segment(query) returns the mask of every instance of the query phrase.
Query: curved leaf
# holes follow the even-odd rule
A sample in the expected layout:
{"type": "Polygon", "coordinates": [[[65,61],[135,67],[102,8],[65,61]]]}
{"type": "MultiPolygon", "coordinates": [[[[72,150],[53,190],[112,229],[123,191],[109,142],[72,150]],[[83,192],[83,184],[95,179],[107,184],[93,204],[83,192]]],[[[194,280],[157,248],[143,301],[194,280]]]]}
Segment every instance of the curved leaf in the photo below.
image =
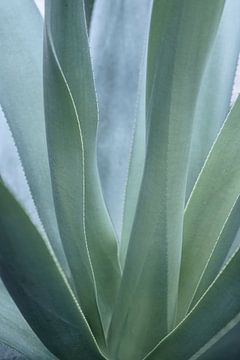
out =
{"type": "Polygon", "coordinates": [[[54,355],[50,353],[40,341],[29,326],[26,321],[22,316],[15,304],[6,290],[1,280],[0,281],[0,343],[4,344],[22,354],[25,358],[35,360],[52,360],[56,359],[54,355]]]}
{"type": "Polygon", "coordinates": [[[31,221],[36,225],[40,232],[44,233],[41,223],[30,192],[24,173],[14,141],[10,130],[4,115],[2,111],[0,105],[0,176],[9,187],[15,196],[22,205],[31,218],[31,221]]]}
{"type": "Polygon", "coordinates": [[[182,255],[181,272],[179,290],[179,298],[178,315],[180,320],[185,315],[191,302],[195,290],[206,265],[209,257],[221,232],[223,226],[228,216],[240,193],[240,181],[239,150],[240,124],[239,120],[240,112],[240,97],[231,110],[212,148],[204,165],[187,204],[184,219],[184,231],[182,255]]]}
{"type": "MultiPolygon", "coordinates": [[[[240,201],[239,196],[231,211],[222,229],[218,239],[210,256],[208,260],[205,268],[200,279],[193,298],[190,308],[192,308],[198,300],[203,294],[214,280],[220,271],[223,266],[228,254],[229,250],[234,242],[234,240],[239,229],[240,215],[240,201]]],[[[232,254],[235,252],[233,250],[232,254]]]]}
{"type": "Polygon", "coordinates": [[[1,36],[0,43],[0,102],[16,143],[26,175],[32,195],[40,217],[49,239],[64,270],[68,277],[71,278],[59,235],[52,195],[49,167],[47,153],[46,135],[45,130],[43,107],[42,60],[42,36],[43,30],[41,17],[36,6],[32,0],[10,0],[0,2],[0,32],[1,36]]]}
{"type": "Polygon", "coordinates": [[[183,219],[187,176],[187,162],[191,139],[192,121],[198,94],[198,88],[208,57],[210,48],[215,36],[225,1],[213,1],[209,2],[169,0],[156,1],[153,4],[148,53],[146,101],[146,114],[147,148],[145,166],[138,204],[129,244],[123,277],[110,331],[110,342],[113,356],[126,359],[140,358],[150,350],[173,326],[177,299],[181,255],[183,219]]]}
{"type": "MultiPolygon", "coordinates": [[[[240,291],[239,275],[240,267],[240,251],[238,251],[205,294],[193,309],[181,323],[156,346],[143,360],[170,360],[174,359],[183,360],[190,359],[188,360],[202,359],[201,355],[219,341],[222,337],[227,335],[234,327],[239,326],[240,320],[240,301],[239,303],[240,291]],[[209,316],[211,321],[207,321],[209,316]]],[[[214,357],[208,357],[206,359],[214,359],[214,357]]]]}
{"type": "Polygon", "coordinates": [[[239,358],[240,350],[239,338],[240,328],[240,323],[239,319],[240,315],[232,321],[221,331],[220,331],[218,336],[209,341],[197,354],[190,358],[190,360],[197,360],[195,359],[204,360],[226,360],[226,355],[228,360],[236,360],[239,358]]]}
{"type": "Polygon", "coordinates": [[[209,151],[230,109],[230,103],[240,48],[240,24],[239,20],[240,4],[239,0],[231,0],[226,2],[214,45],[213,46],[201,83],[194,118],[194,124],[192,137],[190,163],[189,164],[187,192],[187,200],[199,173],[203,165],[209,151]]]}
{"type": "Polygon", "coordinates": [[[130,237],[136,211],[140,188],[143,175],[146,146],[146,127],[145,104],[146,80],[145,76],[146,66],[146,59],[142,63],[143,67],[140,75],[139,88],[139,97],[137,105],[137,112],[134,129],[134,133],[132,141],[131,149],[127,179],[124,200],[122,227],[120,249],[120,262],[123,268],[124,268],[128,247],[130,237]]]}
{"type": "Polygon", "coordinates": [[[102,332],[101,319],[106,332],[109,323],[120,277],[116,240],[103,198],[98,174],[96,156],[97,108],[84,15],[83,2],[77,0],[69,2],[65,0],[60,2],[48,0],[46,4],[44,68],[44,79],[45,113],[48,149],[55,205],[60,232],[71,269],[80,303],[89,322],[103,344],[105,339],[102,332]],[[98,313],[99,306],[101,320],[98,313]]]}
{"type": "Polygon", "coordinates": [[[0,264],[1,276],[9,292],[27,321],[39,338],[51,352],[61,359],[68,360],[77,359],[80,353],[85,360],[100,359],[104,358],[100,353],[89,326],[59,266],[55,257],[22,209],[0,181],[0,230],[0,264]]]}
{"type": "Polygon", "coordinates": [[[229,260],[236,251],[240,246],[240,227],[239,227],[233,242],[225,259],[223,266],[224,267],[229,260]]]}

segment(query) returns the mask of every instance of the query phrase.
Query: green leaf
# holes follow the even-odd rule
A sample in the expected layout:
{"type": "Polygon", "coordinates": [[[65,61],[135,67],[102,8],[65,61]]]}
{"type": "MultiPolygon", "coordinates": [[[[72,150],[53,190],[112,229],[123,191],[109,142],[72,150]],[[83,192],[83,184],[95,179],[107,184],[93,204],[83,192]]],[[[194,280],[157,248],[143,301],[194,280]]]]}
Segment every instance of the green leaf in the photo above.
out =
{"type": "Polygon", "coordinates": [[[50,1],[46,1],[44,71],[45,114],[49,157],[54,198],[59,228],[74,280],[78,297],[86,317],[99,340],[104,343],[101,321],[106,332],[109,323],[120,278],[120,271],[118,262],[117,243],[102,195],[97,167],[96,154],[97,110],[87,35],[85,24],[82,1],[50,1]]]}
{"type": "Polygon", "coordinates": [[[36,336],[23,317],[8,293],[4,285],[0,279],[0,343],[4,344],[20,353],[28,359],[39,360],[52,360],[56,359],[54,355],[49,353],[49,352],[36,336]]]}
{"type": "MultiPolygon", "coordinates": [[[[152,352],[142,360],[170,360],[174,359],[183,360],[190,359],[188,360],[202,359],[201,355],[223,337],[227,335],[233,328],[240,325],[240,301],[239,303],[240,291],[239,275],[240,269],[240,251],[238,251],[218,277],[201,300],[180,324],[158,344],[152,352]],[[206,318],[210,316],[210,321],[206,318]]],[[[206,357],[206,359],[218,359],[218,357],[206,357]]],[[[228,351],[232,352],[230,348],[225,353],[228,359],[228,351]]]]}
{"type": "Polygon", "coordinates": [[[0,176],[9,187],[29,215],[30,213],[31,220],[38,228],[43,234],[44,232],[37,211],[33,202],[32,198],[24,173],[14,141],[8,125],[0,106],[0,147],[0,176]]]}
{"type": "Polygon", "coordinates": [[[110,331],[110,342],[113,356],[125,359],[140,358],[150,350],[173,326],[177,297],[181,255],[183,219],[187,176],[187,162],[191,139],[192,121],[198,94],[198,89],[208,57],[210,48],[216,33],[225,1],[198,2],[194,1],[164,0],[166,1],[154,1],[152,13],[148,53],[146,101],[147,130],[147,149],[145,167],[136,214],[130,239],[123,277],[110,331]]]}
{"type": "Polygon", "coordinates": [[[230,103],[240,48],[240,24],[239,20],[240,4],[239,0],[232,0],[226,2],[214,45],[211,52],[200,86],[200,91],[198,96],[194,119],[194,125],[192,137],[191,152],[188,176],[187,199],[190,193],[215,138],[230,109],[230,103]]]}
{"type": "Polygon", "coordinates": [[[91,21],[94,5],[95,0],[84,0],[85,9],[85,13],[86,21],[88,30],[88,32],[91,26],[91,21]]]}
{"type": "Polygon", "coordinates": [[[93,67],[98,99],[100,120],[98,138],[98,159],[99,169],[104,195],[109,212],[120,241],[122,229],[123,206],[133,134],[137,108],[138,86],[140,70],[144,53],[152,0],[117,0],[113,1],[105,0],[96,0],[92,21],[90,37],[90,48],[93,61],[93,67]]]}
{"type": "MultiPolygon", "coordinates": [[[[240,228],[239,226],[236,234],[236,235],[232,244],[228,252],[224,262],[223,267],[224,267],[229,260],[236,251],[240,246],[240,228]]],[[[237,222],[237,219],[236,220],[237,222]]]]}
{"type": "Polygon", "coordinates": [[[0,230],[0,262],[1,276],[8,290],[25,318],[33,330],[50,351],[54,353],[58,358],[68,360],[77,359],[80,353],[85,360],[99,359],[103,359],[98,350],[96,343],[89,326],[63,274],[55,257],[22,209],[2,183],[0,183],[0,230]]]}
{"type": "Polygon", "coordinates": [[[128,172],[127,180],[124,199],[123,218],[121,239],[120,246],[120,261],[122,268],[124,268],[128,247],[130,237],[136,211],[144,168],[146,145],[146,127],[145,104],[146,80],[145,72],[146,70],[146,59],[142,63],[143,67],[142,68],[143,70],[140,76],[139,89],[139,97],[137,105],[137,114],[135,123],[134,134],[132,142],[128,172]]]}
{"type": "Polygon", "coordinates": [[[18,0],[0,1],[0,32],[1,36],[0,47],[1,56],[0,59],[0,102],[16,143],[35,204],[44,227],[51,243],[61,264],[70,279],[69,271],[58,231],[52,195],[49,167],[48,161],[45,129],[43,108],[42,59],[42,36],[43,30],[41,17],[33,1],[29,0],[20,1],[18,0]]]}
{"type": "Polygon", "coordinates": [[[237,360],[239,356],[240,352],[239,336],[240,330],[240,323],[239,319],[240,315],[239,315],[224,328],[220,331],[218,335],[211,340],[195,355],[190,360],[197,360],[195,359],[204,360],[210,360],[214,359],[221,360],[226,360],[226,355],[228,360],[237,360]]]}
{"type": "Polygon", "coordinates": [[[209,257],[220,234],[223,226],[230,212],[240,193],[240,182],[239,149],[240,124],[239,120],[240,112],[240,99],[239,97],[229,114],[215,143],[212,148],[204,165],[187,204],[184,219],[184,231],[179,295],[178,318],[180,319],[186,314],[199,281],[209,257]]]}
{"type": "Polygon", "coordinates": [[[190,308],[192,308],[214,280],[223,266],[228,254],[229,250],[234,242],[234,240],[239,229],[240,200],[238,197],[236,202],[233,207],[222,229],[218,239],[207,262],[206,266],[197,286],[190,308]]]}

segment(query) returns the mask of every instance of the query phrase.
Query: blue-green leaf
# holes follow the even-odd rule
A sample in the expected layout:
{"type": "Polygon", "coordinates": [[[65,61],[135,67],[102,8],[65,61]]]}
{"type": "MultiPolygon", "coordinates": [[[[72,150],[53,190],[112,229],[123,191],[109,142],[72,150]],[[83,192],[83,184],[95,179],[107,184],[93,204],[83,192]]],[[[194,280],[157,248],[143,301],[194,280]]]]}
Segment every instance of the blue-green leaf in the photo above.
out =
{"type": "Polygon", "coordinates": [[[98,349],[95,339],[76,299],[55,257],[22,209],[1,181],[0,183],[0,263],[1,276],[8,290],[27,321],[39,338],[51,352],[61,359],[71,360],[77,359],[80,353],[85,360],[100,359],[104,359],[98,349]]]}
{"type": "Polygon", "coordinates": [[[89,31],[91,27],[91,22],[92,16],[94,5],[95,0],[84,0],[85,10],[86,21],[88,30],[89,31]]]}
{"type": "Polygon", "coordinates": [[[225,223],[224,224],[218,239],[210,255],[205,268],[200,279],[195,292],[190,308],[193,307],[198,300],[203,294],[214,280],[220,271],[224,264],[228,255],[229,251],[233,244],[239,229],[240,215],[240,201],[239,196],[231,211],[225,223]]]}
{"type": "Polygon", "coordinates": [[[120,248],[120,262],[123,268],[124,268],[129,241],[135,216],[141,183],[143,175],[146,149],[146,127],[145,104],[146,82],[145,69],[146,71],[146,59],[142,63],[142,71],[140,75],[139,88],[139,98],[137,104],[137,113],[135,122],[134,133],[132,141],[129,164],[128,173],[125,192],[122,224],[122,228],[120,248]]]}
{"type": "Polygon", "coordinates": [[[44,85],[45,110],[48,150],[54,198],[58,223],[64,246],[72,273],[79,301],[87,318],[99,341],[104,345],[104,337],[102,331],[102,322],[105,331],[107,330],[111,315],[119,282],[120,274],[118,259],[116,238],[106,209],[101,190],[97,166],[96,151],[96,137],[98,116],[85,20],[84,16],[83,1],[56,1],[46,0],[45,18],[44,85]]]}
{"type": "MultiPolygon", "coordinates": [[[[210,287],[206,294],[181,323],[157,345],[153,351],[143,359],[152,360],[169,360],[174,359],[183,360],[190,359],[188,360],[202,359],[201,356],[203,354],[223,337],[227,335],[234,327],[239,326],[240,318],[240,305],[239,301],[240,291],[239,281],[240,261],[240,251],[237,251],[231,260],[215,281],[210,287]],[[211,321],[206,321],[206,316],[210,316],[211,321]]],[[[211,360],[216,358],[207,357],[203,359],[211,360]]],[[[227,349],[225,355],[229,354],[227,349]]]]}
{"type": "MultiPolygon", "coordinates": [[[[206,360],[221,359],[221,343],[220,339],[226,336],[235,328],[239,327],[240,321],[240,304],[239,300],[240,294],[239,274],[240,270],[240,251],[238,251],[208,290],[204,296],[187,316],[171,333],[166,336],[144,360],[170,360],[174,359],[183,360],[190,359],[188,360],[204,359],[206,360]],[[220,354],[220,356],[211,357],[211,347],[216,344],[213,354],[220,354]],[[219,353],[217,350],[217,342],[220,346],[219,353]],[[206,357],[200,357],[206,352],[206,357]],[[209,355],[207,357],[207,351],[209,351],[209,355]]],[[[230,356],[235,352],[231,349],[225,348],[225,358],[234,359],[230,356]]]]}
{"type": "Polygon", "coordinates": [[[91,52],[99,106],[100,121],[99,125],[98,148],[99,168],[105,199],[119,238],[121,238],[124,197],[133,135],[137,109],[138,86],[140,70],[144,53],[152,0],[117,0],[113,1],[105,0],[96,0],[94,10],[90,35],[91,52]]]}
{"type": "Polygon", "coordinates": [[[130,239],[122,281],[110,331],[110,344],[113,356],[125,359],[140,358],[150,350],[173,326],[177,299],[181,254],[183,221],[187,175],[187,165],[191,138],[192,124],[199,87],[209,54],[221,17],[224,1],[200,2],[202,1],[156,0],[153,4],[148,51],[146,98],[146,142],[147,146],[145,166],[135,218],[130,239]]]}
{"type": "Polygon", "coordinates": [[[190,305],[193,296],[208,260],[224,225],[240,193],[240,177],[239,154],[240,147],[239,143],[240,131],[240,99],[239,97],[230,112],[213,146],[203,167],[187,204],[184,219],[184,231],[180,282],[179,289],[178,320],[180,320],[186,313],[190,305]]]}
{"type": "Polygon", "coordinates": [[[49,352],[37,337],[32,330],[23,317],[13,301],[10,296],[1,280],[0,281],[0,343],[6,345],[10,348],[15,350],[26,358],[34,360],[52,360],[56,359],[54,355],[49,352]]]}
{"type": "Polygon", "coordinates": [[[191,152],[188,175],[188,181],[186,198],[187,200],[214,140],[230,109],[230,104],[235,74],[240,48],[240,24],[239,20],[240,4],[239,0],[231,0],[226,2],[216,38],[201,82],[194,118],[194,126],[192,135],[191,152]]]}
{"type": "Polygon", "coordinates": [[[226,360],[226,355],[228,360],[237,360],[239,356],[240,352],[239,334],[240,332],[240,315],[233,320],[228,323],[226,327],[221,330],[218,335],[212,339],[201,348],[198,353],[197,353],[189,360],[197,360],[195,359],[204,360],[226,360]]]}
{"type": "Polygon", "coordinates": [[[62,266],[70,279],[69,271],[59,235],[53,201],[47,151],[43,104],[42,63],[42,48],[43,32],[42,19],[33,0],[10,0],[0,2],[0,32],[1,36],[0,43],[0,102],[14,138],[25,172],[33,198],[43,225],[50,241],[62,266]]]}

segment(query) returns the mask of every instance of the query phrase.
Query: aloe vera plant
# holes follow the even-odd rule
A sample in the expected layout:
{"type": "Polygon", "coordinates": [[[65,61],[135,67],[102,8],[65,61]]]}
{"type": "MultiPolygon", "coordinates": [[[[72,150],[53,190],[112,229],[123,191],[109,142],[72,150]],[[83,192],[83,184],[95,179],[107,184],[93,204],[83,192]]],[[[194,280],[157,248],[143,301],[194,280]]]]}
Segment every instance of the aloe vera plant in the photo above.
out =
{"type": "Polygon", "coordinates": [[[239,337],[240,329],[240,252],[239,248],[240,204],[240,168],[239,164],[240,136],[240,98],[230,105],[240,46],[239,0],[155,0],[151,1],[121,0],[114,2],[103,0],[46,0],[44,22],[32,0],[9,0],[0,2],[0,103],[14,139],[39,219],[35,221],[6,184],[0,179],[0,268],[1,272],[0,315],[0,343],[18,352],[24,359],[109,360],[183,360],[238,359],[240,355],[239,337]]]}

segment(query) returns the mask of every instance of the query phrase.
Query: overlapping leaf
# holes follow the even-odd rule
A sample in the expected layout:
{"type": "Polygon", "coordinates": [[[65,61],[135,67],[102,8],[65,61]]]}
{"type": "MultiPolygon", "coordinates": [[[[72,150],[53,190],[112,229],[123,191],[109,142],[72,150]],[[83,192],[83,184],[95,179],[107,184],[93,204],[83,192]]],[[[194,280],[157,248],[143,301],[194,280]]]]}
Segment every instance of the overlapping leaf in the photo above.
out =
{"type": "Polygon", "coordinates": [[[124,268],[128,247],[129,241],[134,220],[138,201],[140,188],[144,169],[146,146],[146,127],[145,104],[146,82],[146,55],[142,65],[143,65],[139,83],[139,97],[137,103],[137,112],[131,149],[127,180],[126,185],[124,203],[122,224],[122,228],[120,248],[120,262],[123,268],[124,268]]]}
{"type": "Polygon", "coordinates": [[[8,293],[1,280],[0,283],[0,343],[4,344],[22,354],[25,358],[35,360],[54,360],[55,356],[48,351],[40,341],[31,329],[21,314],[8,293]]]}
{"type": "Polygon", "coordinates": [[[89,32],[91,25],[91,21],[94,5],[95,0],[84,0],[85,10],[86,21],[88,30],[89,32]]]}
{"type": "Polygon", "coordinates": [[[178,316],[180,320],[186,314],[199,281],[206,265],[209,257],[215,245],[223,227],[240,193],[240,182],[239,149],[240,124],[239,120],[240,112],[240,98],[238,98],[229,115],[211,151],[196,183],[186,208],[184,219],[184,232],[181,271],[179,290],[179,297],[178,316]]]}
{"type": "Polygon", "coordinates": [[[99,113],[100,117],[98,142],[99,168],[105,199],[119,238],[121,237],[123,208],[124,197],[133,132],[136,115],[136,108],[138,89],[138,81],[147,34],[147,30],[152,0],[117,0],[113,1],[105,0],[96,0],[94,10],[90,35],[91,53],[93,61],[93,66],[99,105],[99,113]]]}
{"type": "Polygon", "coordinates": [[[92,334],[89,326],[55,258],[37,231],[21,208],[1,182],[0,184],[0,196],[1,200],[0,205],[0,246],[1,250],[0,255],[0,262],[1,276],[12,297],[18,306],[27,321],[40,339],[47,347],[51,351],[59,358],[68,360],[77,359],[80,353],[85,360],[96,359],[103,359],[98,350],[97,344],[92,334]]]}
{"type": "MultiPolygon", "coordinates": [[[[239,196],[231,211],[225,223],[224,224],[220,234],[209,258],[203,273],[200,279],[197,287],[195,291],[195,294],[191,303],[191,308],[197,301],[203,294],[214,280],[218,274],[221,268],[225,265],[224,262],[226,261],[229,252],[233,244],[239,229],[240,215],[240,202],[239,196]]],[[[234,253],[232,251],[231,255],[234,253]]]]}
{"type": "Polygon", "coordinates": [[[178,326],[175,330],[163,339],[149,355],[144,358],[144,360],[170,360],[175,358],[179,360],[212,359],[219,359],[223,354],[227,355],[229,352],[229,359],[235,359],[230,355],[234,355],[233,349],[224,348],[224,353],[220,353],[222,347],[213,349],[213,353],[215,357],[211,357],[211,351],[207,356],[207,351],[222,338],[227,339],[227,334],[238,327],[240,322],[240,304],[239,300],[240,294],[239,274],[240,268],[240,251],[238,251],[221,274],[219,276],[202,299],[183,321],[178,326]],[[206,318],[206,314],[210,317],[211,322],[206,318]]]}
{"type": "Polygon", "coordinates": [[[46,5],[44,67],[44,80],[45,108],[48,150],[56,211],[60,231],[74,280],[78,297],[88,320],[98,337],[104,343],[101,321],[106,332],[109,323],[119,281],[120,273],[117,254],[117,243],[104,202],[101,190],[97,167],[96,154],[97,109],[89,51],[88,40],[83,7],[83,1],[55,1],[47,0],[46,5]]]}
{"type": "Polygon", "coordinates": [[[224,1],[201,2],[170,0],[165,1],[155,1],[153,5],[148,52],[146,103],[147,128],[147,149],[145,167],[135,219],[131,235],[122,282],[110,333],[110,340],[113,356],[127,359],[140,358],[150,350],[173,326],[177,297],[181,255],[183,218],[187,175],[187,162],[191,139],[192,121],[200,83],[209,53],[222,13],[224,1]]]}
{"type": "Polygon", "coordinates": [[[43,224],[50,241],[62,266],[70,279],[70,275],[64,253],[62,247],[57,225],[55,212],[53,202],[47,151],[43,106],[42,61],[42,40],[43,34],[42,19],[33,1],[29,0],[20,1],[16,0],[10,0],[0,2],[0,32],[1,36],[0,47],[1,56],[0,59],[0,102],[14,137],[28,181],[34,201],[43,224]]]}
{"type": "MultiPolygon", "coordinates": [[[[96,142],[98,116],[88,43],[87,27],[90,23],[92,1],[47,0],[44,51],[44,97],[50,175],[46,148],[41,75],[41,34],[41,20],[30,0],[23,1],[27,13],[16,16],[20,8],[18,0],[11,0],[0,5],[0,30],[3,41],[0,46],[3,55],[0,61],[0,98],[15,138],[35,202],[49,239],[66,274],[71,278],[58,231],[58,224],[73,277],[72,289],[50,247],[38,232],[4,185],[0,181],[0,268],[4,282],[28,322],[44,344],[59,358],[72,360],[81,357],[88,360],[105,358],[105,339],[115,304],[108,340],[113,358],[128,360],[139,359],[186,360],[221,358],[227,350],[231,360],[236,357],[238,347],[229,350],[229,346],[235,346],[240,322],[239,284],[240,254],[239,249],[221,273],[218,272],[238,244],[238,239],[233,243],[238,227],[240,183],[240,168],[238,164],[240,129],[240,98],[234,105],[209,155],[191,195],[184,214],[185,199],[189,192],[220,124],[225,116],[228,108],[239,45],[239,23],[232,20],[240,6],[237,0],[227,1],[219,30],[217,30],[225,1],[155,0],[153,6],[147,63],[147,78],[143,77],[139,92],[141,94],[128,177],[122,230],[120,212],[122,191],[116,196],[111,192],[114,186],[103,180],[108,200],[118,232],[123,232],[120,253],[122,267],[126,264],[116,305],[115,303],[120,277],[117,242],[103,199],[97,167],[96,142]],[[192,309],[172,332],[179,287],[178,319],[180,320],[192,309]],[[221,55],[227,44],[229,56],[223,59],[221,55]],[[181,255],[183,249],[180,283],[178,287],[181,255]],[[218,95],[211,92],[217,81],[218,95]],[[35,48],[31,58],[24,53],[35,48]],[[206,314],[211,314],[211,322],[206,322],[206,314]],[[205,136],[211,118],[211,131],[205,136]],[[231,44],[227,36],[231,33],[234,37],[231,44]],[[190,170],[187,164],[191,147],[190,170]],[[217,31],[214,49],[210,51],[217,31]],[[15,31],[16,24],[22,28],[15,31]],[[25,90],[20,92],[22,83],[25,90]],[[193,120],[195,125],[192,137],[193,120]],[[182,249],[182,231],[184,236],[182,249]]],[[[6,333],[0,325],[0,341],[16,349],[30,359],[54,359],[32,332],[11,302],[7,306],[8,296],[3,287],[0,300],[7,317],[0,311],[1,324],[6,326],[6,333]]],[[[132,19],[124,7],[125,2],[117,2],[111,26],[111,44],[123,20],[132,19]]],[[[126,54],[117,46],[116,56],[108,58],[117,79],[125,80],[122,72],[126,65],[126,54]]],[[[126,107],[124,116],[133,110],[132,98],[136,98],[136,80],[138,73],[135,68],[136,78],[132,79],[133,90],[127,101],[131,106],[131,111],[126,107]]],[[[119,94],[112,94],[112,106],[128,87],[120,82],[119,94]]],[[[100,86],[109,75],[99,71],[97,76],[100,86]]],[[[124,188],[123,176],[119,176],[116,188],[124,188]]],[[[109,53],[105,51],[99,62],[99,69],[109,53]]],[[[103,109],[111,117],[115,110],[113,105],[110,111],[103,109]]],[[[106,9],[106,15],[113,5],[109,3],[106,9]]],[[[108,159],[116,159],[114,150],[108,159]]],[[[116,162],[116,171],[123,167],[116,162]]]]}
{"type": "Polygon", "coordinates": [[[194,118],[194,125],[192,135],[191,151],[188,175],[188,181],[186,198],[188,199],[194,184],[220,128],[222,125],[230,109],[230,104],[235,74],[240,48],[240,24],[239,20],[240,4],[239,0],[226,1],[222,17],[217,34],[215,42],[213,45],[209,59],[201,81],[194,118]]]}

